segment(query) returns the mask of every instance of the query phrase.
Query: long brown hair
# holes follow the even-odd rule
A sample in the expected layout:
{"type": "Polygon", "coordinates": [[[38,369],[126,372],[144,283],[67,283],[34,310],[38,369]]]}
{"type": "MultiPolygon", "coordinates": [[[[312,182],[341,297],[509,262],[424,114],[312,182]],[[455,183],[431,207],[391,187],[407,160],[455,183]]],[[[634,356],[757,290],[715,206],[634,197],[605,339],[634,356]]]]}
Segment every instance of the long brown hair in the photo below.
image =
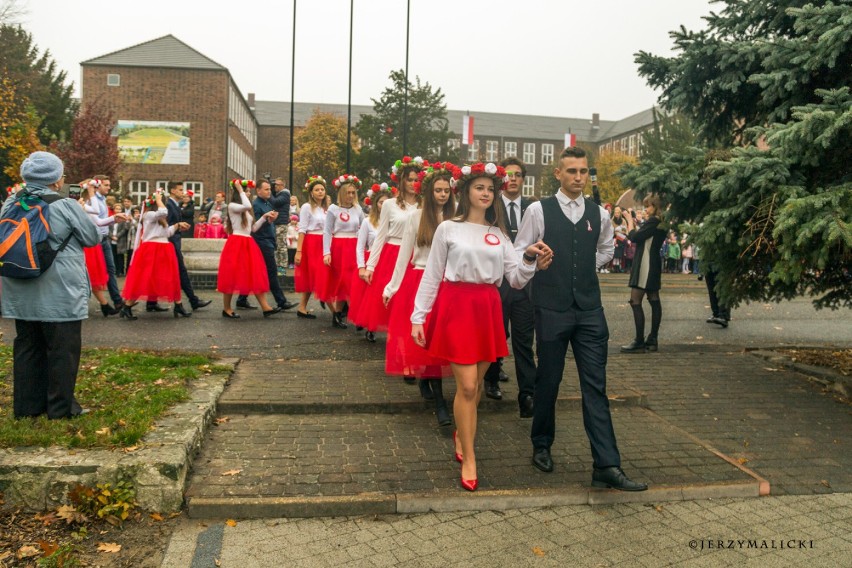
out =
{"type": "Polygon", "coordinates": [[[379,204],[384,197],[385,201],[391,197],[390,192],[385,191],[376,193],[375,202],[370,210],[369,217],[370,222],[373,227],[377,228],[380,221],[380,209],[379,204]]]}
{"type": "MultiPolygon", "coordinates": [[[[408,182],[407,179],[409,172],[419,172],[422,168],[414,163],[410,163],[401,168],[399,176],[399,183],[400,185],[398,194],[396,198],[397,204],[401,209],[405,209],[407,207],[407,203],[405,200],[405,186],[408,182]]],[[[421,196],[416,194],[415,193],[417,207],[421,207],[421,196]]]]}
{"type": "MultiPolygon", "coordinates": [[[[494,182],[494,179],[488,176],[478,176],[464,181],[458,191],[458,207],[456,212],[456,216],[453,220],[459,222],[463,222],[467,220],[469,216],[471,208],[470,201],[470,187],[475,180],[483,178],[488,179],[494,182]]],[[[507,226],[505,220],[503,207],[497,207],[497,200],[501,198],[500,191],[495,185],[494,190],[494,198],[491,205],[485,212],[485,219],[491,226],[499,228],[508,238],[507,226]]]]}
{"type": "Polygon", "coordinates": [[[432,240],[435,232],[438,226],[441,221],[451,219],[455,213],[456,208],[454,196],[451,190],[449,200],[441,207],[441,220],[438,219],[437,210],[437,203],[434,194],[434,185],[436,181],[443,180],[451,184],[451,174],[443,174],[435,175],[424,184],[421,189],[422,205],[422,211],[415,242],[418,247],[431,246],[432,240]]]}
{"type": "MultiPolygon", "coordinates": [[[[251,206],[249,209],[245,210],[241,213],[242,227],[250,227],[254,219],[251,206]]],[[[235,186],[231,190],[231,197],[229,203],[235,203],[242,204],[241,194],[235,186]]],[[[226,208],[227,215],[225,215],[225,229],[227,234],[233,234],[233,227],[229,211],[226,208]]]]}
{"type": "Polygon", "coordinates": [[[316,182],[312,185],[311,185],[307,192],[307,203],[309,203],[312,211],[317,207],[320,207],[327,210],[330,203],[330,199],[327,187],[324,183],[316,182]],[[316,185],[320,185],[326,190],[326,194],[323,199],[322,203],[318,203],[313,196],[312,191],[316,185]]]}

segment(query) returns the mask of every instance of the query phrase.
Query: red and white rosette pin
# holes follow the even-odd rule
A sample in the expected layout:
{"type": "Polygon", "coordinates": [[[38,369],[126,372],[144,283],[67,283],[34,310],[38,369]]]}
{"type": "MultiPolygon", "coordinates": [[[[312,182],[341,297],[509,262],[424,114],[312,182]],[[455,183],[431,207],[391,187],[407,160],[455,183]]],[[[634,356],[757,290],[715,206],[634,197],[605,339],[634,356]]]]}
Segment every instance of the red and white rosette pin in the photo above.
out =
{"type": "Polygon", "coordinates": [[[347,211],[343,211],[339,213],[339,219],[344,223],[349,221],[350,217],[350,216],[347,211]]]}
{"type": "Polygon", "coordinates": [[[484,237],[485,242],[489,245],[495,246],[500,245],[501,241],[497,235],[489,232],[484,237]]]}

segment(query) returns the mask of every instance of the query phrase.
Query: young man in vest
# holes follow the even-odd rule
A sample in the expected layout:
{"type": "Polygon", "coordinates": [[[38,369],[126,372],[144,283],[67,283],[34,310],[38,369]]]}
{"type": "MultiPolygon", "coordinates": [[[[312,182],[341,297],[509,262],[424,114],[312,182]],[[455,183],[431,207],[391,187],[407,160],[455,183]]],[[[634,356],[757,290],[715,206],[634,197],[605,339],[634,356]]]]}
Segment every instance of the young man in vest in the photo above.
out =
{"type": "Polygon", "coordinates": [[[531,436],[533,447],[533,466],[544,472],[554,471],[550,450],[555,434],[555,408],[569,342],[575,358],[581,387],[584,425],[591,447],[594,463],[592,485],[628,491],[644,491],[648,485],[630,480],[622,470],[606,392],[606,366],[609,333],[600,297],[600,290],[596,271],[612,259],[614,251],[612,226],[607,210],[582,197],[589,177],[589,169],[585,150],[568,146],[560,155],[555,165],[555,175],[561,186],[557,194],[529,206],[514,244],[519,252],[540,239],[553,250],[553,264],[548,270],[537,272],[531,283],[538,357],[531,436]]]}

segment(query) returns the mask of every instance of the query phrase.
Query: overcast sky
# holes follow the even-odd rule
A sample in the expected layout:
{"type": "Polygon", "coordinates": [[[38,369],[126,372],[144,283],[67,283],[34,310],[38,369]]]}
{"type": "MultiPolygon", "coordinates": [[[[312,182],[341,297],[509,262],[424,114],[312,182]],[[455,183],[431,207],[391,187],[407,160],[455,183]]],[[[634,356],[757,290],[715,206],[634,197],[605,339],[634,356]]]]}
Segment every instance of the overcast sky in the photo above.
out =
{"type": "MultiPolygon", "coordinates": [[[[643,50],[660,55],[671,55],[672,40],[667,33],[683,25],[691,30],[703,29],[712,4],[706,0],[411,0],[411,18],[409,74],[442,89],[449,109],[589,118],[596,111],[605,120],[617,120],[651,107],[658,97],[637,74],[633,53],[643,50]]],[[[77,87],[80,77],[79,62],[170,34],[227,68],[244,94],[254,92],[259,100],[289,101],[293,0],[17,0],[28,12],[21,20],[41,49],[47,48],[77,87]]],[[[299,0],[297,6],[295,100],[302,102],[347,103],[349,0],[299,0]]],[[[355,0],[352,104],[369,104],[389,85],[388,72],[405,66],[406,0],[355,0]]]]}

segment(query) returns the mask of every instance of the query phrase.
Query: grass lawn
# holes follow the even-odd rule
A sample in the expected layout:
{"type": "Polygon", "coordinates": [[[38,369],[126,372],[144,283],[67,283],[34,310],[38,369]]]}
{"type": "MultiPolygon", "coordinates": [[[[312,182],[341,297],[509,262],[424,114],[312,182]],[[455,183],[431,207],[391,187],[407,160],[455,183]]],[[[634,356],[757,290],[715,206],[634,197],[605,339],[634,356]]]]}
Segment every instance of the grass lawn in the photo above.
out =
{"type": "Polygon", "coordinates": [[[47,420],[46,416],[16,420],[13,415],[12,347],[0,344],[0,447],[57,446],[70,448],[127,447],[135,445],[150,428],[154,421],[174,405],[187,399],[194,380],[203,375],[219,372],[227,372],[226,368],[217,367],[213,359],[205,355],[170,352],[154,352],[125,349],[84,349],[82,356],[75,393],[82,406],[91,410],[89,414],[65,420],[47,420]]]}

